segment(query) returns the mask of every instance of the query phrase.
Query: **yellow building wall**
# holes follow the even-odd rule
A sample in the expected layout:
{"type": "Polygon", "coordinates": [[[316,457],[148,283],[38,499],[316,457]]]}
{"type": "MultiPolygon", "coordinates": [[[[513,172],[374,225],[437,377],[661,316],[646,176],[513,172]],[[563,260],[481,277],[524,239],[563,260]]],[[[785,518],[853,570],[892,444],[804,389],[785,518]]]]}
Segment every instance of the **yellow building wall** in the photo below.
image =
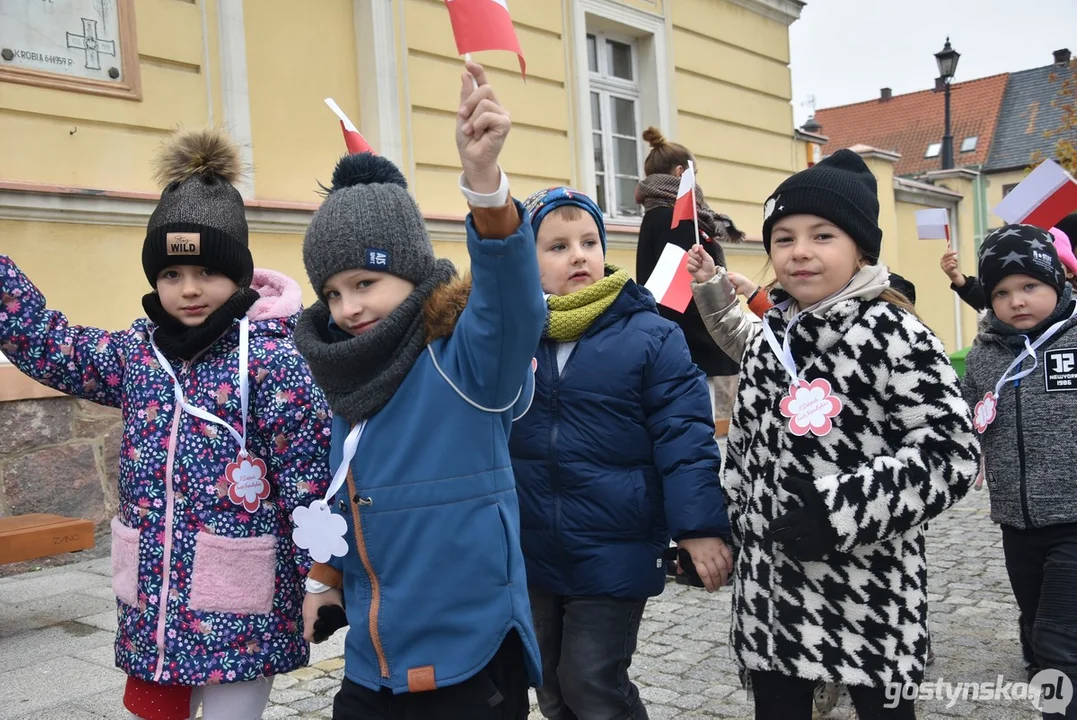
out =
{"type": "MultiPolygon", "coordinates": [[[[500,100],[511,112],[514,126],[500,162],[509,176],[514,195],[523,198],[537,189],[571,182],[573,157],[570,141],[571,114],[570,90],[566,84],[565,27],[560,0],[530,0],[512,4],[513,21],[529,68],[526,82],[521,78],[516,57],[506,52],[474,53],[474,59],[484,65],[500,100]]],[[[463,61],[457,53],[447,12],[441,0],[396,0],[402,3],[407,44],[405,65],[411,118],[403,117],[405,139],[411,142],[415,170],[411,186],[426,214],[462,216],[467,210],[458,188],[460,166],[454,140],[456,111],[459,106],[463,61]]]]}
{"type": "Polygon", "coordinates": [[[247,0],[243,3],[254,172],[255,197],[260,200],[318,202],[318,180],[328,186],[335,163],[346,150],[339,123],[323,101],[332,96],[353,122],[359,123],[359,72],[352,0],[320,0],[303,4],[301,12],[293,0],[247,0]]]}
{"type": "MultiPolygon", "coordinates": [[[[151,161],[162,139],[177,126],[200,126],[208,121],[207,78],[203,70],[204,46],[201,5],[175,0],[140,0],[134,4],[142,95],[140,101],[3,82],[0,86],[0,180],[146,192],[158,191],[151,179],[151,161]]],[[[210,67],[218,67],[216,32],[216,0],[205,0],[212,41],[209,45],[210,67]]],[[[211,84],[210,91],[219,94],[219,86],[211,84]]],[[[219,95],[213,105],[220,107],[219,95]]]]}
{"type": "Polygon", "coordinates": [[[700,183],[712,208],[730,215],[742,230],[754,238],[760,235],[762,202],[790,174],[800,168],[797,145],[792,136],[791,79],[790,81],[788,27],[725,0],[679,0],[668,4],[673,26],[671,49],[674,61],[678,132],[675,139],[689,148],[698,160],[700,183]]]}
{"type": "Polygon", "coordinates": [[[1003,200],[1003,186],[1020,183],[1028,174],[1026,169],[1017,170],[994,174],[989,174],[984,176],[986,184],[986,198],[988,213],[988,228],[997,228],[1006,222],[994,214],[993,209],[1003,200]]]}

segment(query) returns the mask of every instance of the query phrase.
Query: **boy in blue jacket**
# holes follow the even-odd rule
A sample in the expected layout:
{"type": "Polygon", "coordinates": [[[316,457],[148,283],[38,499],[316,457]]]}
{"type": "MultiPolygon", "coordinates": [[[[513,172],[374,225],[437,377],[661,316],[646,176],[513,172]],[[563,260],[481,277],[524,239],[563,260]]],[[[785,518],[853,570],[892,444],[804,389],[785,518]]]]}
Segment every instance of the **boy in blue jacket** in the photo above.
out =
{"type": "Polygon", "coordinates": [[[732,568],[732,557],[722,539],[731,536],[719,475],[720,465],[705,377],[692,361],[681,328],[658,314],[653,297],[629,278],[626,271],[604,264],[606,239],[601,210],[590,198],[567,188],[554,188],[534,194],[525,203],[534,234],[542,288],[547,295],[548,316],[538,351],[534,401],[528,413],[515,424],[509,444],[520,496],[522,537],[533,614],[542,657],[544,685],[537,691],[541,710],[551,720],[648,717],[628,672],[646,599],[664,590],[663,553],[672,537],[689,556],[708,591],[722,586],[732,568]]]}
{"type": "Polygon", "coordinates": [[[314,216],[304,242],[304,262],[319,300],[300,320],[295,339],[334,410],[330,464],[336,474],[327,499],[331,509],[313,529],[296,520],[300,533],[347,524],[331,558],[312,546],[313,565],[304,612],[307,636],[314,639],[326,612],[343,604],[350,627],[345,646],[345,678],[333,705],[336,720],[400,720],[416,718],[524,720],[528,713],[527,686],[540,684],[540,661],[531,619],[519,535],[519,512],[507,440],[513,417],[524,411],[533,389],[531,363],[545,317],[530,225],[521,222],[523,207],[512,201],[497,160],[510,126],[479,65],[469,62],[462,83],[456,138],[463,169],[461,186],[472,210],[465,224],[473,280],[461,282],[449,260],[436,259],[421,214],[393,163],[368,153],[346,157],[337,166],[327,198],[314,216]]]}

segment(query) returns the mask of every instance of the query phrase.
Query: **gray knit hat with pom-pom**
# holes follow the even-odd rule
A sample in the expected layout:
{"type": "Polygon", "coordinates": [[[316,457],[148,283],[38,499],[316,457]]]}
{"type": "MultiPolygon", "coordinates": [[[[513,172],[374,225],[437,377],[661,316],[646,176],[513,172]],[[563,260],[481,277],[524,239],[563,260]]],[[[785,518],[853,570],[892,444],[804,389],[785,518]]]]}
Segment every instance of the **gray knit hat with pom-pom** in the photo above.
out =
{"type": "Polygon", "coordinates": [[[388,159],[371,153],[362,153],[344,156],[335,168],[327,197],[315,214],[306,232],[303,248],[303,258],[311,284],[320,299],[325,300],[322,291],[326,281],[336,273],[360,268],[393,274],[417,285],[422,284],[434,270],[436,257],[422,215],[415,201],[408,192],[406,180],[398,168],[388,159]]]}

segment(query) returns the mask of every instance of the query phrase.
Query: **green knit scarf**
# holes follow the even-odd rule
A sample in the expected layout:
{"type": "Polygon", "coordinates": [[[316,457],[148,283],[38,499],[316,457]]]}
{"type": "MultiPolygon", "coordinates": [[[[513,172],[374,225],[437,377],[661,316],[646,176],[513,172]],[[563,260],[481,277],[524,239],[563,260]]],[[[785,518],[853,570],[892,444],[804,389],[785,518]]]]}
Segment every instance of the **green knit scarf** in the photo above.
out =
{"type": "Polygon", "coordinates": [[[610,307],[629,279],[627,271],[611,265],[606,265],[607,276],[585,288],[576,292],[561,296],[551,295],[547,301],[549,309],[545,336],[557,342],[572,342],[578,340],[602,313],[610,307]]]}

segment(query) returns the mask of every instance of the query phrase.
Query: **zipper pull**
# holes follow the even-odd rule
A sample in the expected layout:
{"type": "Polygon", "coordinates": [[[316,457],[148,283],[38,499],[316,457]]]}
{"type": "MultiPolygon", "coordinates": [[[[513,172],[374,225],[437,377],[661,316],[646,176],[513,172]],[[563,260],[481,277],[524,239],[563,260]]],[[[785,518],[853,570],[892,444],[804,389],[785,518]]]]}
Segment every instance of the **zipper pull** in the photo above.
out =
{"type": "Polygon", "coordinates": [[[364,506],[372,506],[374,501],[370,498],[363,498],[358,492],[353,498],[353,502],[354,502],[361,507],[364,506]]]}

